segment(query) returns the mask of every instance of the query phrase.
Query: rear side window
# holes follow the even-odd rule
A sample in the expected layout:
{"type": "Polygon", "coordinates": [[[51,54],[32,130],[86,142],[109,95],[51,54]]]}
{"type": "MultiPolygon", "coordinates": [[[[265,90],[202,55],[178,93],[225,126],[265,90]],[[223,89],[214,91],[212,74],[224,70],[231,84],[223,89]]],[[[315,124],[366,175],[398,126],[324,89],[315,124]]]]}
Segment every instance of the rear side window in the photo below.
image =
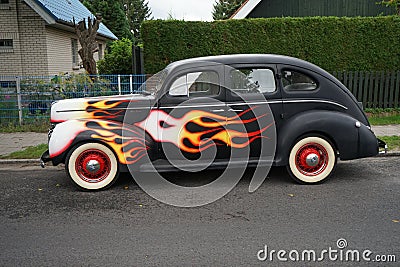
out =
{"type": "Polygon", "coordinates": [[[274,72],[270,69],[254,68],[239,68],[231,71],[230,76],[232,84],[232,88],[231,89],[237,93],[241,94],[246,93],[268,93],[275,92],[276,88],[274,72]]]}
{"type": "Polygon", "coordinates": [[[283,86],[286,91],[296,92],[297,91],[309,91],[316,90],[318,86],[317,87],[317,83],[314,79],[307,75],[303,73],[297,71],[289,70],[283,70],[282,75],[282,80],[283,86]]]}
{"type": "Polygon", "coordinates": [[[214,96],[219,94],[219,77],[217,73],[213,71],[204,71],[202,72],[196,72],[188,73],[177,78],[174,82],[169,91],[170,96],[182,96],[195,97],[214,96]]]}

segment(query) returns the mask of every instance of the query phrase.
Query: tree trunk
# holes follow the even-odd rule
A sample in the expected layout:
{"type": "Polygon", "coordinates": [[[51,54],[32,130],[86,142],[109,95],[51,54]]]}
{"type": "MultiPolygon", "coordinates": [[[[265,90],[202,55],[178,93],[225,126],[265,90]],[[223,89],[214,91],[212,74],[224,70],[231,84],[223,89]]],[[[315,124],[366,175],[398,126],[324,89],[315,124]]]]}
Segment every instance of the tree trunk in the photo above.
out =
{"type": "Polygon", "coordinates": [[[76,24],[74,20],[74,23],[76,32],[79,41],[81,45],[81,49],[78,52],[82,60],[84,68],[89,75],[97,75],[96,61],[94,59],[93,54],[98,51],[98,46],[96,41],[96,37],[98,29],[102,19],[100,16],[96,16],[92,23],[92,20],[89,16],[88,19],[87,27],[85,19],[84,19],[76,24]]]}

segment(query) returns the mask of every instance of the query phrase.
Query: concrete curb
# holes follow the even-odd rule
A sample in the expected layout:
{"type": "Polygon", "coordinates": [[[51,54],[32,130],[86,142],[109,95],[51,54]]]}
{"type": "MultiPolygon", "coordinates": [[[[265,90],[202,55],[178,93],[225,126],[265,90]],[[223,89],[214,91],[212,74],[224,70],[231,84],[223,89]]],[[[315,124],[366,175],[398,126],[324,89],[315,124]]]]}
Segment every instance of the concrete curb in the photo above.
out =
{"type": "MultiPolygon", "coordinates": [[[[27,164],[31,166],[36,166],[40,167],[40,159],[1,159],[0,161],[0,165],[27,164]]],[[[386,154],[380,154],[374,157],[374,158],[391,157],[400,157],[400,151],[395,151],[393,152],[389,152],[386,154]]],[[[50,164],[47,166],[52,166],[51,163],[47,163],[50,164]]]]}
{"type": "Polygon", "coordinates": [[[40,166],[40,160],[38,159],[1,159],[0,161],[0,165],[4,165],[19,164],[24,164],[35,165],[40,166]]]}
{"type": "Polygon", "coordinates": [[[380,154],[374,157],[376,157],[398,157],[400,156],[400,152],[394,151],[396,152],[389,152],[386,154],[380,154]]]}

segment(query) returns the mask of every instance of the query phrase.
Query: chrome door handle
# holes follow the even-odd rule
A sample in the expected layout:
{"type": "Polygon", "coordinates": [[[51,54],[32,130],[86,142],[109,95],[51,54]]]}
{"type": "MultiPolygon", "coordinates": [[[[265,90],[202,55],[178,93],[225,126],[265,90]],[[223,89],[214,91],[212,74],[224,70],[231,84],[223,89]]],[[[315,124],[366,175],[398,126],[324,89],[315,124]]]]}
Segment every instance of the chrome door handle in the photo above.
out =
{"type": "Polygon", "coordinates": [[[241,112],[244,110],[240,109],[233,109],[231,108],[227,111],[234,112],[241,112]]]}
{"type": "Polygon", "coordinates": [[[222,109],[217,109],[213,110],[210,111],[214,112],[223,112],[226,110],[222,109]]]}

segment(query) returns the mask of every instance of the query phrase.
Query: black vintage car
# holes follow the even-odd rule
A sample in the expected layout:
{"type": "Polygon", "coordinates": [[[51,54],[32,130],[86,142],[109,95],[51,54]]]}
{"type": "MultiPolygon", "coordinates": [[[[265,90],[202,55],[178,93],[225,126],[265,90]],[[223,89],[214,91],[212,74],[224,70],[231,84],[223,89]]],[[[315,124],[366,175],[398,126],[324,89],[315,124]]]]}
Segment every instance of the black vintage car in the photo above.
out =
{"type": "Polygon", "coordinates": [[[286,166],[292,177],[300,183],[313,184],[323,181],[333,172],[338,159],[348,160],[378,155],[379,147],[385,147],[384,143],[376,138],[361,105],[344,85],[329,73],[310,63],[287,56],[251,54],[247,55],[231,55],[197,58],[180,61],[171,64],[147,83],[141,94],[120,96],[62,100],[52,105],[51,114],[52,129],[49,134],[49,151],[42,156],[42,162],[52,161],[54,165],[65,163],[67,172],[79,189],[94,190],[107,188],[115,181],[120,171],[126,171],[133,164],[138,171],[146,171],[150,160],[157,171],[180,170],[179,166],[205,166],[209,168],[226,168],[227,164],[253,166],[261,163],[286,166]]]}

